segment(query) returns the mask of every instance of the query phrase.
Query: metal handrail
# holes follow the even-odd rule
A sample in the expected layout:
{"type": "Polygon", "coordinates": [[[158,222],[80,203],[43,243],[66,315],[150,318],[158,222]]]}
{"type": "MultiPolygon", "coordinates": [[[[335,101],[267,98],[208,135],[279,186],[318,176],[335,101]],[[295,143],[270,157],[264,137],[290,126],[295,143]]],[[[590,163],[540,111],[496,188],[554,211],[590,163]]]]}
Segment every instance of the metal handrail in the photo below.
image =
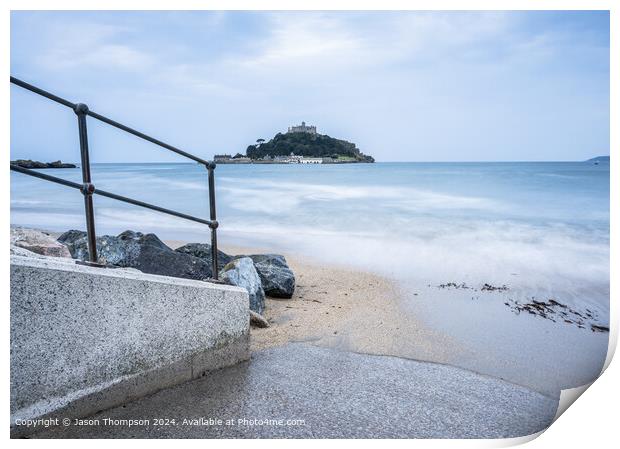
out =
{"type": "Polygon", "coordinates": [[[219,224],[216,218],[214,171],[216,164],[193,155],[92,111],[84,103],[73,103],[51,93],[11,76],[9,82],[72,109],[77,116],[78,120],[82,177],[82,184],[45,174],[13,164],[9,165],[11,170],[76,189],[84,195],[89,259],[89,263],[94,266],[101,266],[97,261],[96,237],[94,216],[93,193],[99,195],[177,217],[207,225],[211,231],[211,245],[212,275],[213,279],[218,280],[217,241],[217,229],[219,224]],[[199,163],[208,169],[208,179],[210,220],[200,218],[95,188],[91,179],[86,119],[86,115],[91,117],[199,163]]]}

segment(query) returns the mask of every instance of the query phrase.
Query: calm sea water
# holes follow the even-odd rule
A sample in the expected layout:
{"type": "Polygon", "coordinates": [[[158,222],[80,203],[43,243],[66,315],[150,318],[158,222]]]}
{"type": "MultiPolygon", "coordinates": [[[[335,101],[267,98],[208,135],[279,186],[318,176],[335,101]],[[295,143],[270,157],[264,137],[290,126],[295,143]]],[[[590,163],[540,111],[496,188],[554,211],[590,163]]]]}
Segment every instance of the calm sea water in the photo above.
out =
{"type": "MultiPolygon", "coordinates": [[[[402,287],[406,310],[429,327],[451,337],[461,347],[452,360],[438,360],[506,379],[551,394],[589,382],[599,374],[607,351],[608,335],[524,314],[516,316],[504,304],[505,300],[555,299],[581,310],[594,310],[599,325],[609,323],[609,164],[571,163],[379,163],[344,165],[220,165],[216,170],[219,239],[222,246],[254,246],[313,258],[322,263],[357,267],[395,279],[402,287]],[[480,288],[483,283],[509,286],[509,292],[483,295],[466,290],[441,290],[435,286],[450,281],[480,288]]],[[[99,188],[206,218],[208,214],[207,172],[196,164],[97,164],[92,167],[94,184],[99,188]]],[[[60,231],[85,228],[82,196],[76,191],[11,172],[11,223],[60,231]]],[[[116,234],[126,229],[153,232],[165,239],[209,241],[208,227],[95,196],[97,232],[116,234]]],[[[79,168],[47,172],[79,182],[79,168]]]]}
{"type": "MultiPolygon", "coordinates": [[[[221,224],[219,238],[221,245],[254,246],[313,258],[322,263],[357,267],[393,278],[402,286],[405,310],[430,328],[449,336],[459,347],[452,360],[438,360],[499,377],[557,396],[560,388],[571,388],[592,381],[601,370],[607,352],[608,334],[526,314],[514,315],[504,304],[505,300],[555,299],[581,310],[593,310],[598,324],[609,323],[609,164],[573,163],[379,163],[346,165],[220,165],[216,170],[218,218],[221,224]],[[478,288],[484,283],[509,286],[509,292],[495,294],[439,289],[436,285],[449,282],[464,283],[478,288]]],[[[208,213],[206,170],[195,164],[100,164],[92,166],[94,184],[99,188],[206,218],[208,213]]],[[[11,172],[11,223],[54,230],[84,229],[83,201],[79,192],[11,172]]],[[[210,241],[207,227],[95,196],[97,232],[115,234],[127,229],[156,233],[164,239],[210,241]]],[[[79,169],[47,171],[49,173],[79,182],[79,169]]]]}
{"type": "MultiPolygon", "coordinates": [[[[332,263],[357,266],[400,279],[427,283],[460,282],[495,282],[532,290],[546,290],[607,309],[609,296],[609,164],[573,163],[380,163],[341,165],[220,165],[216,170],[218,217],[222,244],[263,246],[283,251],[294,251],[332,263]]],[[[206,171],[196,164],[94,164],[92,170],[96,187],[199,216],[208,217],[206,171]]],[[[83,204],[79,192],[16,173],[11,173],[11,223],[62,231],[73,228],[84,229],[83,204]]],[[[116,233],[128,229],[157,233],[161,238],[201,241],[209,241],[207,227],[95,196],[97,232],[116,233]]],[[[60,169],[46,172],[79,182],[79,169],[60,169]]]]}

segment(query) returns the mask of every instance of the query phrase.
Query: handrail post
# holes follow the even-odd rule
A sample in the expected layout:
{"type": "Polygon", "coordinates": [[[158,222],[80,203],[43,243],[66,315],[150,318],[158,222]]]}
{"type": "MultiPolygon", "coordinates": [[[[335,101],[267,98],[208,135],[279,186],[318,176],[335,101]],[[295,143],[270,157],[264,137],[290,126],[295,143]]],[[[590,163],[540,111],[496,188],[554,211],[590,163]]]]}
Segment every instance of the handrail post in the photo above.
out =
{"type": "Polygon", "coordinates": [[[88,113],[88,106],[82,103],[75,104],[74,111],[78,118],[79,140],[80,148],[82,179],[83,183],[82,192],[84,196],[85,211],[89,259],[89,263],[97,264],[96,234],[95,229],[93,200],[92,198],[95,188],[91,181],[88,141],[87,130],[86,117],[88,113]]]}
{"type": "Polygon", "coordinates": [[[218,262],[217,257],[218,253],[217,244],[217,231],[218,223],[216,217],[215,190],[214,170],[216,166],[215,162],[210,162],[207,164],[208,174],[209,202],[210,214],[210,222],[209,226],[211,230],[211,247],[212,269],[212,277],[214,280],[218,280],[218,262]]]}

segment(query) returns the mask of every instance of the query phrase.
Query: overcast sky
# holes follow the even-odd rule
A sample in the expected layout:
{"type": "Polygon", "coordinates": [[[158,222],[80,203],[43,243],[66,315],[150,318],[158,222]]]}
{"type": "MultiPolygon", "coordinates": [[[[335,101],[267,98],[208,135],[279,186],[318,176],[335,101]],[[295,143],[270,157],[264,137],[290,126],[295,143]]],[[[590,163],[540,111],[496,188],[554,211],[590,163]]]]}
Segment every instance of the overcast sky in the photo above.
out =
{"type": "MultiPolygon", "coordinates": [[[[203,157],[211,158],[213,154],[242,152],[258,138],[268,139],[301,121],[316,125],[320,133],[352,141],[379,161],[579,160],[609,153],[609,16],[607,12],[289,12],[13,12],[11,16],[11,74],[73,101],[87,103],[91,109],[203,157]]],[[[12,85],[11,90],[11,158],[79,160],[76,118],[71,111],[12,85]]],[[[184,161],[159,148],[88,119],[93,162],[184,161]]]]}

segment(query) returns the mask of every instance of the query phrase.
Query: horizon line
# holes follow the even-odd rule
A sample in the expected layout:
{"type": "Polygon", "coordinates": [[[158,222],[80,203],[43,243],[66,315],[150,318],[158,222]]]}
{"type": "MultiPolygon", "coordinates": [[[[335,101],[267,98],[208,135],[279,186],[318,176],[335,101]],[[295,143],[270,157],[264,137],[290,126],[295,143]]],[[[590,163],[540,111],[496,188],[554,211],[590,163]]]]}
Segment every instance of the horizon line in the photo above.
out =
{"type": "MultiPolygon", "coordinates": [[[[447,160],[443,161],[423,160],[388,160],[376,161],[373,163],[536,163],[559,162],[586,162],[601,157],[610,157],[610,155],[601,155],[586,159],[568,159],[560,160],[556,159],[542,160],[447,160]]],[[[91,164],[172,164],[201,165],[196,162],[190,161],[122,161],[111,161],[107,162],[91,162],[91,164]]],[[[61,161],[64,162],[79,165],[80,161],[61,161]]],[[[239,165],[254,165],[252,164],[236,164],[239,165]]],[[[329,165],[343,165],[341,164],[326,164],[329,165]]],[[[234,165],[232,164],[221,164],[224,165],[234,165]]]]}

